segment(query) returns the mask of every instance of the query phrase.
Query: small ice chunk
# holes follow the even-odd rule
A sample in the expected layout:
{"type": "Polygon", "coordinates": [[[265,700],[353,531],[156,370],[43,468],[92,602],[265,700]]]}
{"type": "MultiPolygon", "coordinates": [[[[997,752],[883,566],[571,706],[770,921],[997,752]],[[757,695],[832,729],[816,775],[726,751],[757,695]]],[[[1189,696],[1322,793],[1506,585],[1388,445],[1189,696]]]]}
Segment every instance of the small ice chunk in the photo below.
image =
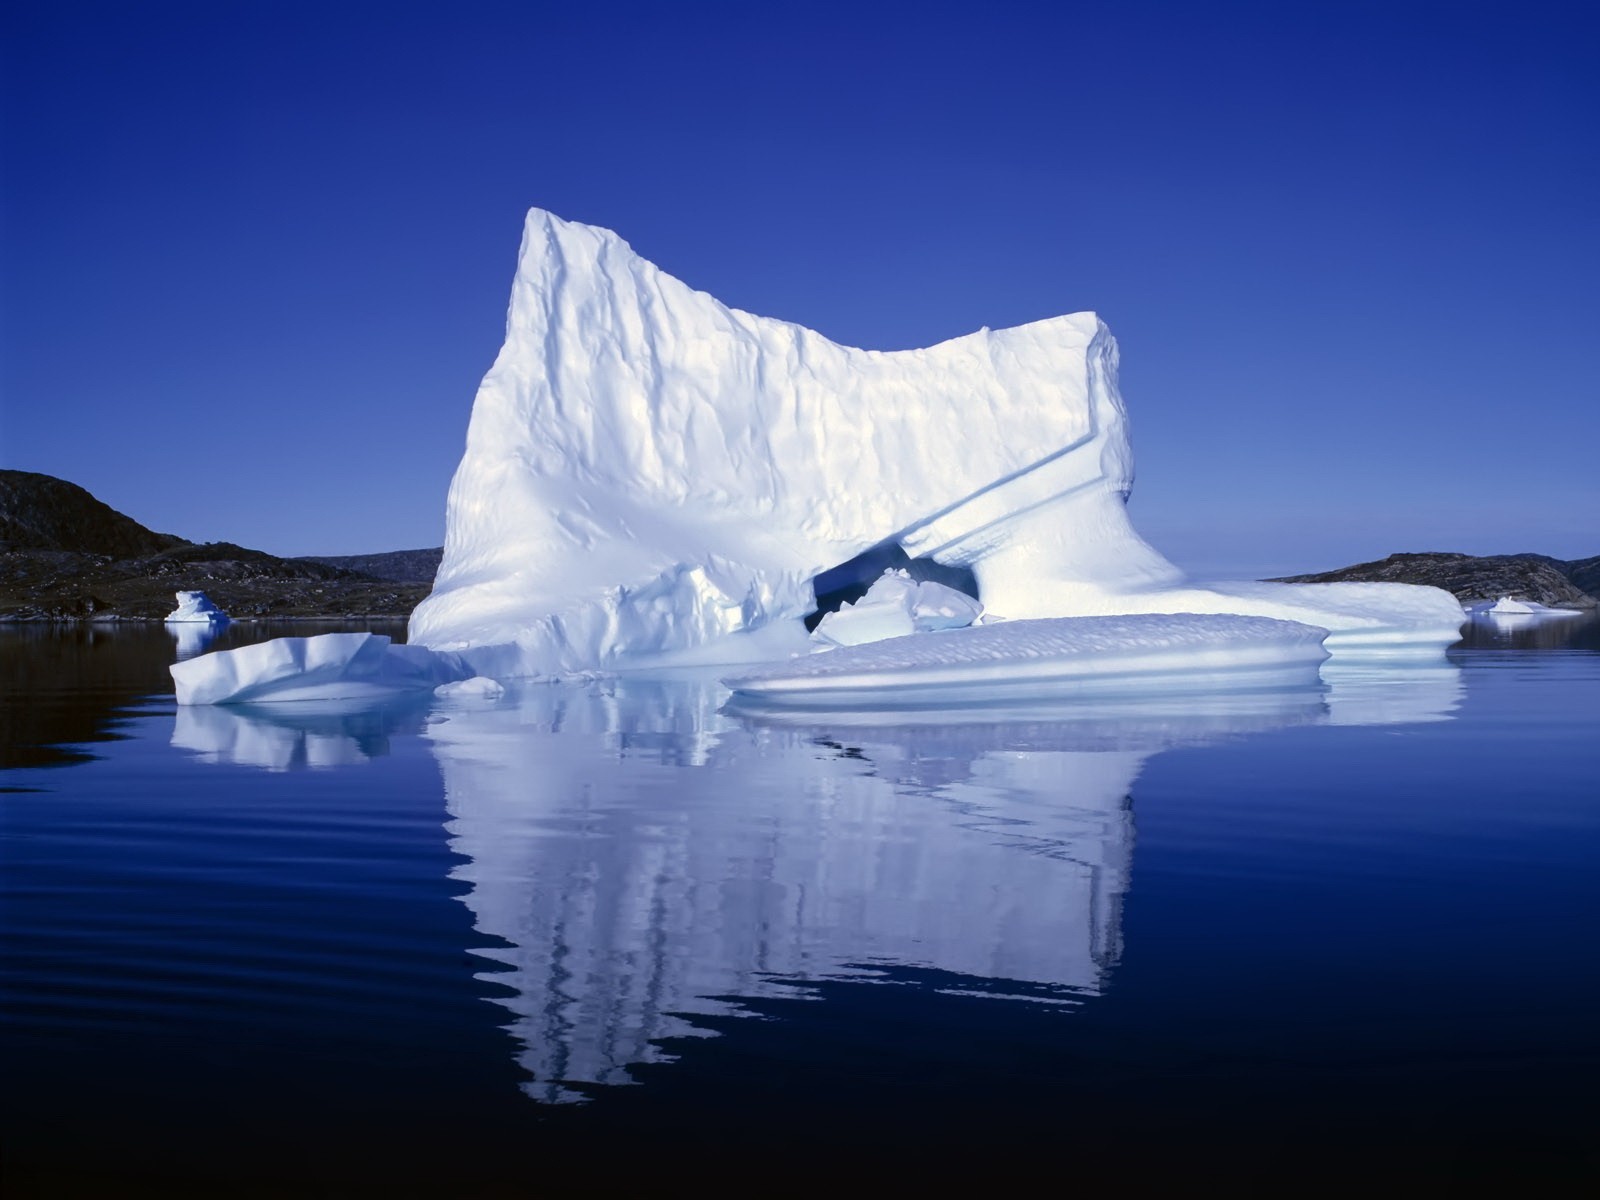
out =
{"type": "Polygon", "coordinates": [[[812,642],[823,647],[859,645],[922,632],[961,628],[974,624],[983,614],[983,605],[960,591],[932,581],[914,582],[907,571],[899,569],[884,572],[861,599],[823,617],[812,634],[812,642]]]}
{"type": "Polygon", "coordinates": [[[922,581],[918,585],[912,612],[913,620],[918,632],[931,632],[946,629],[964,628],[977,623],[985,615],[982,604],[964,593],[934,581],[922,581]]]}
{"type": "Polygon", "coordinates": [[[478,699],[491,701],[500,699],[505,693],[505,686],[490,678],[479,675],[466,679],[442,684],[434,689],[434,694],[439,697],[453,699],[478,699]]]}
{"type": "Polygon", "coordinates": [[[198,623],[225,625],[229,620],[227,613],[222,610],[202,591],[179,591],[175,593],[178,607],[166,616],[165,622],[171,624],[198,623]]]}
{"type": "Polygon", "coordinates": [[[937,637],[904,636],[866,645],[850,646],[724,679],[736,694],[765,703],[819,707],[905,703],[911,693],[941,702],[953,699],[985,700],[1158,691],[1266,688],[1315,684],[1319,665],[1329,656],[1323,646],[1328,630],[1295,622],[1232,615],[1140,614],[1128,616],[1030,619],[952,631],[937,637]]]}

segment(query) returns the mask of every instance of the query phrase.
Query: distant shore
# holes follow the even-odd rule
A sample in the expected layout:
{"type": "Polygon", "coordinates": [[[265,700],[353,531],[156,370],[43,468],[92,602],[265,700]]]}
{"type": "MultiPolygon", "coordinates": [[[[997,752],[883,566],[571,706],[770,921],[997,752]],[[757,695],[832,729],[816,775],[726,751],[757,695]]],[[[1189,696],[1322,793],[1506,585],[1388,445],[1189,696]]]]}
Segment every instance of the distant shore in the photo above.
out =
{"type": "MultiPolygon", "coordinates": [[[[67,481],[35,473],[0,469],[0,625],[162,623],[179,591],[204,591],[235,622],[403,621],[429,595],[444,552],[438,547],[360,555],[282,557],[228,543],[199,543],[152,531],[67,481]]],[[[1322,573],[1283,577],[1274,583],[1398,582],[1443,588],[1465,604],[1509,598],[1583,612],[1600,606],[1600,556],[1571,561],[1530,553],[1489,556],[1429,552],[1399,554],[1322,573]]]]}

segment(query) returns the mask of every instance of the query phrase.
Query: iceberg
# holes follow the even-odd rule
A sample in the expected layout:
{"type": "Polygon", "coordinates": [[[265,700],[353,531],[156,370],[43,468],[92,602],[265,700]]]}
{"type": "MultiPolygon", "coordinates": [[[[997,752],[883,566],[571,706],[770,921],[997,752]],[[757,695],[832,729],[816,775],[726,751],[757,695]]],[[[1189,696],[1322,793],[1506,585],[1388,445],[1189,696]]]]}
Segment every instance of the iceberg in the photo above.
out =
{"type": "Polygon", "coordinates": [[[180,624],[199,623],[217,625],[227,624],[229,620],[228,614],[221,609],[202,591],[177,591],[175,595],[178,607],[164,618],[166,624],[180,624]]]}
{"type": "Polygon", "coordinates": [[[176,642],[177,659],[183,660],[202,654],[230,622],[229,616],[202,591],[177,591],[175,595],[178,607],[164,619],[176,642]]]}
{"type": "Polygon", "coordinates": [[[480,673],[499,677],[721,661],[761,662],[803,651],[816,577],[882,545],[973,572],[984,609],[1007,619],[1183,613],[1253,615],[1327,628],[1330,651],[1438,649],[1458,638],[1463,611],[1446,591],[1398,584],[1194,584],[1134,532],[1124,508],[1134,477],[1114,337],[1094,313],[1076,313],[999,331],[986,329],[921,350],[882,352],[841,346],[804,327],[732,309],[650,264],[615,233],[532,210],[526,223],[502,349],[475,399],[464,455],[450,488],[444,558],[432,593],[411,617],[410,642],[464,654],[480,673]]]}
{"type": "MultiPolygon", "coordinates": [[[[532,210],[527,217],[501,352],[477,391],[462,459],[449,489],[445,551],[432,593],[412,614],[407,647],[316,650],[302,644],[205,666],[178,663],[179,703],[222,703],[311,692],[346,695],[350,687],[433,687],[467,678],[569,678],[587,673],[768,662],[911,635],[932,639],[916,655],[951,654],[970,678],[1003,676],[1001,657],[974,669],[971,646],[1039,662],[1026,631],[991,639],[974,622],[1183,616],[1263,619],[1228,627],[1226,654],[1246,654],[1241,640],[1256,635],[1294,671],[1310,651],[1276,629],[1279,621],[1327,632],[1315,653],[1433,654],[1457,639],[1466,615],[1447,591],[1399,584],[1193,583],[1134,532],[1125,510],[1134,475],[1114,337],[1094,313],[1072,313],[1001,331],[986,329],[923,349],[887,353],[842,346],[805,327],[732,309],[647,262],[615,233],[532,210]],[[811,640],[820,580],[872,578],[887,560],[917,569],[882,580],[859,603],[825,616],[811,640]],[[939,572],[974,583],[971,598],[928,579],[939,572]]],[[[1069,674],[1118,675],[1122,658],[1145,654],[1143,641],[1113,646],[1104,633],[1158,627],[1091,623],[1077,636],[1058,626],[1050,636],[1074,643],[1069,674]],[[1101,670],[1081,667],[1094,655],[1110,656],[1101,670]]],[[[807,666],[764,678],[766,691],[790,691],[812,677],[807,666]]],[[[1184,655],[1162,652],[1163,673],[1184,655]]]]}

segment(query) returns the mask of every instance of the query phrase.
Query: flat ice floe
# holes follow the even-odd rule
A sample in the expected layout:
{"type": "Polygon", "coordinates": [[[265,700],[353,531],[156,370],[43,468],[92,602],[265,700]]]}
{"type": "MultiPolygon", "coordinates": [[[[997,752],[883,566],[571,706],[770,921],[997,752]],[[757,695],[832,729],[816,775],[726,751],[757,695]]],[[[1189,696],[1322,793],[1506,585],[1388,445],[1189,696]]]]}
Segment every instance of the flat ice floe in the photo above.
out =
{"type": "Polygon", "coordinates": [[[385,635],[359,632],[285,638],[202,655],[172,664],[169,669],[175,683],[178,705],[273,703],[312,700],[351,700],[383,697],[402,692],[434,688],[471,674],[454,655],[438,654],[419,647],[393,644],[385,635]]]}
{"type": "Polygon", "coordinates": [[[1055,695],[1111,695],[1150,691],[1249,689],[1313,685],[1326,654],[1324,629],[1293,622],[1226,615],[1148,615],[1039,619],[897,638],[835,650],[728,677],[723,681],[737,696],[772,704],[819,706],[886,703],[905,706],[919,696],[931,704],[967,699],[997,700],[1055,695]]]}
{"type": "Polygon", "coordinates": [[[1580,610],[1554,608],[1532,601],[1519,600],[1503,596],[1491,604],[1486,602],[1468,606],[1467,613],[1474,618],[1485,617],[1500,620],[1506,619],[1521,620],[1533,618],[1551,618],[1580,617],[1588,614],[1580,610]]]}

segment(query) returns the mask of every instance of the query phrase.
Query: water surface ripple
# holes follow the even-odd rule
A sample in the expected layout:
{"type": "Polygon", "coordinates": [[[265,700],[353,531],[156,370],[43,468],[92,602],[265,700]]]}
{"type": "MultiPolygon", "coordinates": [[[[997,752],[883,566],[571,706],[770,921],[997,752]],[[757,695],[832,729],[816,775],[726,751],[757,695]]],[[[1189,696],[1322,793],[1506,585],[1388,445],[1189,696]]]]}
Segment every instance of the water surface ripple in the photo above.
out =
{"type": "Polygon", "coordinates": [[[981,1164],[994,1182],[1069,1160],[1079,1181],[1208,1176],[1302,1182],[1346,1169],[1446,1178],[1582,1179],[1593,1172],[1600,921],[1600,660],[1590,622],[1557,639],[1481,634],[1440,662],[1381,668],[1328,664],[1320,687],[1258,695],[904,712],[789,714],[733,709],[713,679],[683,678],[517,688],[503,700],[176,710],[160,674],[179,649],[159,631],[59,631],[8,640],[7,756],[0,797],[0,1121],[8,1194],[526,1194],[558,1165],[581,1181],[721,1179],[868,1171],[903,1180],[981,1164]]]}

